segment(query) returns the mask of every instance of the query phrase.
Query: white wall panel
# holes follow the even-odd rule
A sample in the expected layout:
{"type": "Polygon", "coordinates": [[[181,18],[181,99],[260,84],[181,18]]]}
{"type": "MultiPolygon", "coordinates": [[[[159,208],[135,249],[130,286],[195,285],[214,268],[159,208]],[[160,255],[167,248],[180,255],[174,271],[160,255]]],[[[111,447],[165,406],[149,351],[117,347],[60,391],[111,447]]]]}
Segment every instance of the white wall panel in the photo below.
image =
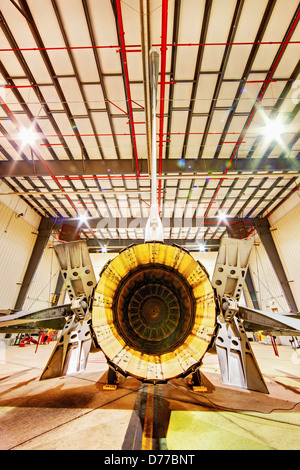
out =
{"type": "Polygon", "coordinates": [[[24,311],[26,309],[34,311],[36,310],[50,307],[55,290],[60,270],[60,267],[56,255],[52,246],[52,242],[50,241],[45,249],[34,276],[27,294],[23,307],[24,311]]]}
{"type": "MultiPolygon", "coordinates": [[[[273,239],[284,269],[295,300],[300,311],[300,279],[299,274],[300,252],[300,197],[299,192],[296,192],[269,217],[270,226],[273,239]]],[[[289,307],[286,301],[280,284],[266,252],[258,237],[257,239],[258,243],[253,250],[250,259],[250,264],[253,274],[253,279],[258,298],[262,309],[269,311],[273,308],[278,308],[278,312],[289,312],[289,307]]]]}
{"type": "Polygon", "coordinates": [[[97,282],[98,282],[100,273],[105,264],[110,260],[114,259],[117,255],[119,253],[90,253],[91,260],[97,282]]]}
{"type": "Polygon", "coordinates": [[[22,219],[24,220],[33,227],[37,229],[41,220],[41,216],[36,213],[26,202],[19,197],[12,193],[11,188],[2,181],[0,183],[0,202],[1,202],[10,209],[18,214],[23,214],[22,219]]]}
{"type": "Polygon", "coordinates": [[[289,308],[284,296],[281,286],[267,254],[259,238],[251,252],[249,263],[253,277],[253,281],[258,300],[260,304],[261,310],[270,312],[277,307],[279,313],[282,312],[289,312],[289,308]]]}
{"type": "Polygon", "coordinates": [[[36,229],[3,204],[0,201],[0,309],[10,309],[14,307],[20,288],[28,263],[37,237],[37,233],[36,229]]]}
{"type": "Polygon", "coordinates": [[[300,278],[299,274],[300,252],[300,203],[272,226],[272,235],[287,277],[288,281],[299,311],[300,311],[300,278]]]}
{"type": "Polygon", "coordinates": [[[278,209],[271,214],[269,218],[269,222],[271,226],[274,226],[278,221],[284,217],[298,205],[300,205],[300,191],[296,191],[286,200],[284,204],[280,205],[278,209]]]}

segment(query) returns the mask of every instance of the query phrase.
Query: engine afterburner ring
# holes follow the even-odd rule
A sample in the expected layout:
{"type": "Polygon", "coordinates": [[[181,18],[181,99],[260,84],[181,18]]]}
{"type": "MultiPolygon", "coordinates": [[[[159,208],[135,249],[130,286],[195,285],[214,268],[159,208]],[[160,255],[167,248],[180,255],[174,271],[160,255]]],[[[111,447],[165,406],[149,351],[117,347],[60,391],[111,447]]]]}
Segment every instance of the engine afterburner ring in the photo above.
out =
{"type": "Polygon", "coordinates": [[[213,289],[204,267],[187,252],[179,247],[151,242],[132,246],[123,251],[104,267],[94,294],[92,322],[100,346],[107,357],[120,371],[143,380],[155,382],[162,381],[185,374],[193,367],[200,363],[213,337],[216,323],[216,303],[213,289]]]}

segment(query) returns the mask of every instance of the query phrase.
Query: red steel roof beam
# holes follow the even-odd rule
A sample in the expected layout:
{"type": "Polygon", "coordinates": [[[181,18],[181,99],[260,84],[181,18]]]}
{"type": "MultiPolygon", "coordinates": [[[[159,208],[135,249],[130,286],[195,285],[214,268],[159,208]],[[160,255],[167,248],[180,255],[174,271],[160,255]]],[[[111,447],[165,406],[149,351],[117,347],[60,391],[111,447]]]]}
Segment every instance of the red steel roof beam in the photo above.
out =
{"type": "Polygon", "coordinates": [[[116,0],[117,15],[117,19],[119,28],[119,32],[121,44],[121,54],[122,54],[124,70],[126,86],[130,121],[132,137],[133,144],[134,150],[134,154],[136,165],[136,169],[137,175],[139,178],[140,174],[138,160],[137,151],[135,131],[134,124],[132,106],[132,102],[130,88],[127,60],[126,50],[125,43],[125,35],[123,27],[122,13],[121,9],[120,0],[116,0]]]}

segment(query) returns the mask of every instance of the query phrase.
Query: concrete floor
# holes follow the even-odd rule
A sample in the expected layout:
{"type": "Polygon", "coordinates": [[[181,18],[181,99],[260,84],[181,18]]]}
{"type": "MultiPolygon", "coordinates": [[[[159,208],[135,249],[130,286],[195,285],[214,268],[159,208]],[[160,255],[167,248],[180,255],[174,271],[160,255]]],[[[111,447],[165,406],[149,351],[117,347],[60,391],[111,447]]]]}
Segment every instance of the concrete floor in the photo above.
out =
{"type": "Polygon", "coordinates": [[[207,353],[201,370],[208,388],[207,392],[192,392],[184,379],[176,379],[165,385],[145,385],[132,378],[120,381],[117,391],[103,391],[107,373],[107,367],[102,353],[90,354],[85,374],[43,381],[38,380],[55,343],[40,345],[36,353],[34,344],[23,348],[11,345],[0,357],[0,449],[86,450],[95,449],[113,450],[152,449],[184,450],[217,449],[268,449],[291,450],[300,448],[300,360],[295,352],[288,346],[278,346],[279,357],[274,356],[272,345],[253,343],[253,348],[269,389],[269,395],[222,385],[216,356],[207,353]]]}

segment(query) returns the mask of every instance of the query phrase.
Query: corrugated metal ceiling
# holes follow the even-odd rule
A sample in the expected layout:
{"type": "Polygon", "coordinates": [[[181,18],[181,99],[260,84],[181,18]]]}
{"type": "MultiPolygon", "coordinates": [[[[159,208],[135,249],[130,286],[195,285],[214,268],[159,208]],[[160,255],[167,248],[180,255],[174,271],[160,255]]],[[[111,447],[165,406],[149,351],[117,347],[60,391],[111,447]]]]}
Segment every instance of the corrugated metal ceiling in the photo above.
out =
{"type": "Polygon", "coordinates": [[[157,48],[161,54],[157,114],[157,132],[160,208],[165,227],[165,237],[181,243],[203,241],[214,246],[226,233],[226,224],[215,219],[221,211],[227,214],[229,223],[241,218],[264,217],[298,188],[299,165],[300,8],[297,0],[143,0],[1,0],[0,125],[0,178],[16,193],[22,196],[40,215],[57,219],[57,224],[85,215],[89,220],[82,224],[82,238],[126,244],[128,240],[142,240],[144,236],[143,224],[148,215],[150,200],[150,143],[151,132],[148,55],[151,48],[157,48]],[[263,132],[268,120],[279,120],[283,127],[278,139],[267,140],[263,132]],[[33,127],[38,136],[34,144],[22,146],[18,133],[22,126],[33,127]],[[144,219],[139,225],[135,218],[144,219]]]}

